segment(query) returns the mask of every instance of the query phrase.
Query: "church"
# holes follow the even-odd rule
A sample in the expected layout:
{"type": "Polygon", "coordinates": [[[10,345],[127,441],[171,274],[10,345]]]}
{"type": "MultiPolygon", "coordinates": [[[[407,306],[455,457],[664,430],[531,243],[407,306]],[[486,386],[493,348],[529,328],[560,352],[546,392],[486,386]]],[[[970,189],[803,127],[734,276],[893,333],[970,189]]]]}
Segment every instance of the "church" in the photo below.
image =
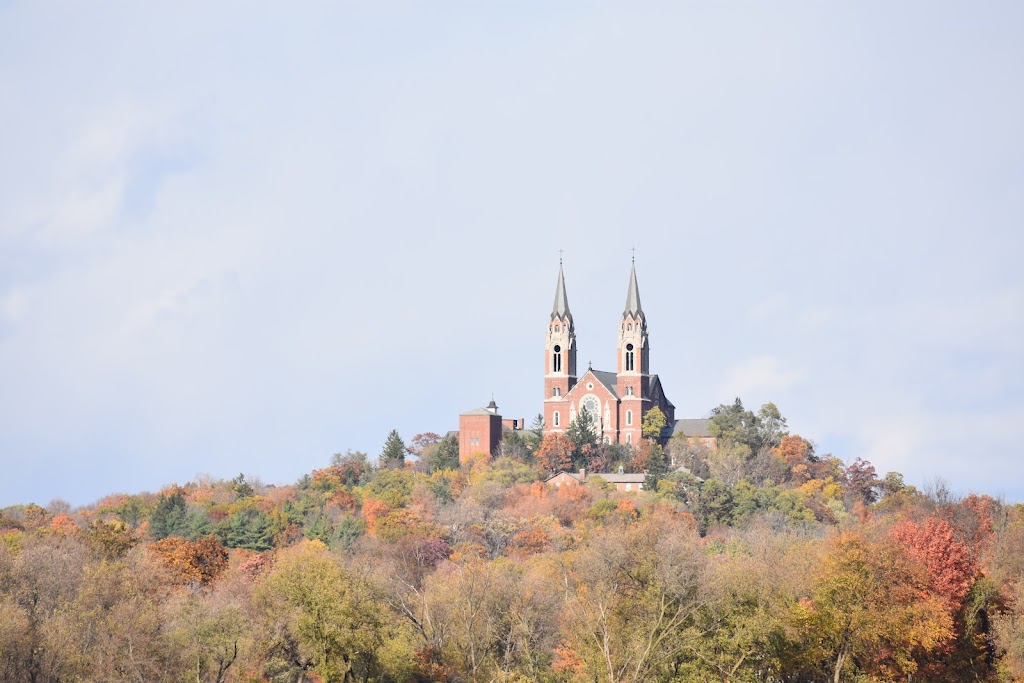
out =
{"type": "Polygon", "coordinates": [[[560,264],[553,307],[547,330],[544,397],[545,434],[566,431],[579,412],[587,412],[598,436],[605,444],[637,444],[641,438],[644,415],[657,406],[664,414],[668,425],[675,425],[675,407],[666,396],[658,375],[650,373],[650,344],[646,316],[642,308],[634,261],[631,267],[625,306],[620,319],[617,350],[617,367],[615,372],[587,369],[582,376],[577,377],[577,343],[573,318],[570,310],[563,269],[560,264]]]}
{"type": "MultiPolygon", "coordinates": [[[[580,411],[586,411],[600,440],[607,444],[637,444],[641,440],[643,419],[655,406],[665,414],[667,426],[661,433],[661,441],[683,431],[690,443],[701,442],[712,448],[714,440],[707,433],[708,420],[675,420],[675,407],[667,397],[658,374],[650,373],[650,343],[646,316],[641,304],[634,260],[631,266],[625,305],[619,323],[616,372],[589,368],[579,377],[577,373],[577,344],[574,320],[570,310],[563,268],[560,262],[553,305],[546,331],[543,410],[544,434],[566,432],[580,411]]],[[[503,420],[493,400],[488,406],[461,413],[459,421],[460,460],[464,462],[480,453],[493,453],[499,446],[503,433],[525,429],[524,419],[503,420]]]]}

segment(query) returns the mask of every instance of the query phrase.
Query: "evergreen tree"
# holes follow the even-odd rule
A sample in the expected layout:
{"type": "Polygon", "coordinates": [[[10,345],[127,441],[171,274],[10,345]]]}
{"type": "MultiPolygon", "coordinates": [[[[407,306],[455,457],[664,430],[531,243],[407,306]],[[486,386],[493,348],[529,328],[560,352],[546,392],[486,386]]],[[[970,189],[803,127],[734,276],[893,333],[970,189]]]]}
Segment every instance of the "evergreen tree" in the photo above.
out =
{"type": "Polygon", "coordinates": [[[458,437],[453,434],[444,438],[439,445],[436,455],[434,470],[450,469],[453,470],[459,468],[459,446],[458,437]]]}
{"type": "Polygon", "coordinates": [[[598,441],[596,431],[591,416],[587,410],[580,410],[571,422],[566,435],[572,444],[572,466],[577,469],[587,467],[593,453],[597,449],[598,441]]]}
{"type": "Polygon", "coordinates": [[[396,429],[391,431],[388,436],[381,454],[379,458],[379,467],[386,469],[398,469],[403,468],[405,463],[406,446],[396,429]]]}
{"type": "Polygon", "coordinates": [[[221,527],[218,535],[225,546],[231,548],[244,548],[257,551],[269,550],[272,546],[273,531],[269,520],[263,512],[249,509],[244,509],[228,518],[226,525],[221,527]]]}
{"type": "Polygon", "coordinates": [[[236,500],[239,500],[251,497],[255,494],[255,492],[251,484],[246,481],[244,474],[240,473],[237,477],[231,480],[231,487],[236,496],[236,500]]]}
{"type": "Polygon", "coordinates": [[[161,495],[160,499],[150,518],[150,532],[157,541],[170,536],[185,536],[189,535],[186,505],[183,494],[179,491],[169,496],[161,495]]]}

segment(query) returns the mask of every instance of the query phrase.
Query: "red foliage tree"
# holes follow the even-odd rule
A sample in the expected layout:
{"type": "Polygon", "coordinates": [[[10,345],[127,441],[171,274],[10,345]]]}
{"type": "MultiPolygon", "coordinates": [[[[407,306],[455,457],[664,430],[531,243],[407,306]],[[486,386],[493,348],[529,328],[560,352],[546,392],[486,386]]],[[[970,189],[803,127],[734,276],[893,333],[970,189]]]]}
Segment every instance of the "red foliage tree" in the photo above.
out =
{"type": "Polygon", "coordinates": [[[950,614],[958,611],[978,574],[978,566],[969,548],[957,538],[953,528],[947,521],[931,516],[921,525],[909,520],[897,524],[890,532],[894,539],[901,543],[909,557],[921,563],[928,571],[930,589],[942,600],[950,614]]]}

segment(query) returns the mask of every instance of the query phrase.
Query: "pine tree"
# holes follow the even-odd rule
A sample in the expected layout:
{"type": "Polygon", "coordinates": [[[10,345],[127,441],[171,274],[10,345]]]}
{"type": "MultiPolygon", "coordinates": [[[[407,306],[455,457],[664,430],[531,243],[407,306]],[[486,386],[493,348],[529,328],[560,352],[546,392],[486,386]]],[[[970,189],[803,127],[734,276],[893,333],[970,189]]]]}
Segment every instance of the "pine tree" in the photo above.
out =
{"type": "Polygon", "coordinates": [[[405,462],[406,446],[396,429],[390,431],[379,459],[379,467],[386,469],[403,469],[405,462]]]}
{"type": "Polygon", "coordinates": [[[184,497],[179,491],[170,496],[162,495],[151,516],[149,528],[154,539],[159,540],[171,536],[184,536],[188,535],[187,512],[184,497]]]}

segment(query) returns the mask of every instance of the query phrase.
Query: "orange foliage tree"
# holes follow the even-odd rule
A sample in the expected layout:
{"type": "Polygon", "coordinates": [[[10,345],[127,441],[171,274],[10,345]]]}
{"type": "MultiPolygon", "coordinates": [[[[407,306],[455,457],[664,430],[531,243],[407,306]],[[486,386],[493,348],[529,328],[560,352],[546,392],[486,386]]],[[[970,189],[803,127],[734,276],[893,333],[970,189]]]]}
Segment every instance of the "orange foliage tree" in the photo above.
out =
{"type": "Polygon", "coordinates": [[[223,572],[228,565],[229,553],[213,535],[209,536],[192,541],[178,537],[168,537],[151,544],[150,549],[179,582],[208,584],[223,572]]]}
{"type": "Polygon", "coordinates": [[[571,459],[574,447],[571,441],[563,433],[548,433],[543,440],[537,454],[537,461],[544,469],[552,473],[571,469],[571,459]]]}

